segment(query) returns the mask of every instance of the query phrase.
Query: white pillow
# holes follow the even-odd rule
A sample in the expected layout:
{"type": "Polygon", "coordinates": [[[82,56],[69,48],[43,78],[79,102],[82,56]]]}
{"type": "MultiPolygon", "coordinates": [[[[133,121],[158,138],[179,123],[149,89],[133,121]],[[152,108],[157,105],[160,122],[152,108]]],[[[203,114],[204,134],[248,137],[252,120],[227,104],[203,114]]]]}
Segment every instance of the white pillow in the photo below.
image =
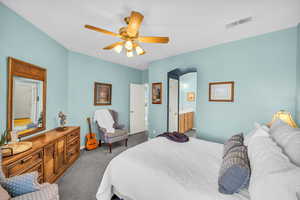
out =
{"type": "Polygon", "coordinates": [[[290,168],[291,164],[289,161],[288,157],[283,154],[281,148],[268,136],[266,136],[263,130],[257,131],[257,134],[252,137],[249,143],[248,148],[248,155],[252,172],[251,179],[254,177],[262,177],[269,173],[279,171],[290,168]]]}
{"type": "MultiPolygon", "coordinates": [[[[249,187],[249,192],[252,200],[293,200],[297,200],[297,195],[300,191],[300,168],[297,167],[290,162],[288,157],[284,155],[280,147],[273,141],[271,137],[261,136],[255,136],[257,137],[252,137],[248,147],[248,155],[252,172],[249,187]]],[[[262,133],[257,133],[257,135],[262,135],[262,133]]]]}
{"type": "Polygon", "coordinates": [[[284,147],[294,135],[300,134],[300,129],[298,128],[294,128],[290,126],[284,122],[278,119],[271,125],[270,132],[271,135],[278,144],[282,147],[284,147]]]}
{"type": "Polygon", "coordinates": [[[288,156],[292,162],[298,166],[300,166],[300,134],[295,134],[297,135],[292,136],[286,145],[283,147],[284,151],[288,156]]]}
{"type": "Polygon", "coordinates": [[[260,125],[259,123],[255,122],[254,125],[254,129],[247,134],[244,138],[244,145],[247,146],[248,146],[248,145],[250,141],[253,136],[269,136],[268,132],[269,130],[269,128],[268,127],[264,125],[260,125]],[[260,131],[263,130],[265,131],[260,131]],[[256,132],[259,131],[258,133],[256,132]]]}
{"type": "Polygon", "coordinates": [[[266,175],[263,179],[257,180],[254,186],[253,184],[249,190],[251,200],[299,200],[300,188],[300,169],[298,168],[294,168],[287,171],[276,173],[266,175]]]}
{"type": "Polygon", "coordinates": [[[272,137],[281,147],[286,155],[290,158],[292,162],[299,166],[300,166],[300,129],[298,128],[294,128],[290,126],[284,122],[280,120],[276,120],[272,125],[270,129],[270,133],[272,137]]]}

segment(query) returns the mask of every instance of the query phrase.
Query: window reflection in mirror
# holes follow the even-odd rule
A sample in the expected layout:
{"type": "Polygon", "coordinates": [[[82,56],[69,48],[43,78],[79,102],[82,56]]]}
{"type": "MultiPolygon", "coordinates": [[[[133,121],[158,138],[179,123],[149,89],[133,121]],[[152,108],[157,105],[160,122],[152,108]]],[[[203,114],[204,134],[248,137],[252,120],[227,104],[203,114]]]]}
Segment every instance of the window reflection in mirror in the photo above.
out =
{"type": "Polygon", "coordinates": [[[31,131],[37,128],[42,128],[43,112],[43,82],[41,81],[14,76],[13,100],[13,131],[17,131],[19,135],[21,135],[31,131]]]}

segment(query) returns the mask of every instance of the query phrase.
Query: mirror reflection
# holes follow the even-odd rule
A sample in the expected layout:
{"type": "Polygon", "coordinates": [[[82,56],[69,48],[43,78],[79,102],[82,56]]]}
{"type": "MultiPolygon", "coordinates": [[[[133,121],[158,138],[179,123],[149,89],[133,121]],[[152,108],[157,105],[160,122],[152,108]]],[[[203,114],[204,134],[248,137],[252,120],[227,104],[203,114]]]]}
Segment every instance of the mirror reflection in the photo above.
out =
{"type": "Polygon", "coordinates": [[[41,128],[43,123],[43,81],[36,80],[30,79],[14,76],[13,99],[13,126],[12,130],[17,131],[19,135],[29,132],[37,128],[41,128]]]}

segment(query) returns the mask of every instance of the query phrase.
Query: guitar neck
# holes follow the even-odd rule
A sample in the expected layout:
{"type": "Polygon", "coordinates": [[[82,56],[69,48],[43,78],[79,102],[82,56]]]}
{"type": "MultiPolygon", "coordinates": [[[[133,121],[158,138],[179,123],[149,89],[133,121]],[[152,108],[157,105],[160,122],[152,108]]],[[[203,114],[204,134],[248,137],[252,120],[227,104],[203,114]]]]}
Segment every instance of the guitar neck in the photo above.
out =
{"type": "Polygon", "coordinates": [[[89,129],[89,133],[92,134],[91,123],[91,122],[90,118],[87,118],[89,129]]]}

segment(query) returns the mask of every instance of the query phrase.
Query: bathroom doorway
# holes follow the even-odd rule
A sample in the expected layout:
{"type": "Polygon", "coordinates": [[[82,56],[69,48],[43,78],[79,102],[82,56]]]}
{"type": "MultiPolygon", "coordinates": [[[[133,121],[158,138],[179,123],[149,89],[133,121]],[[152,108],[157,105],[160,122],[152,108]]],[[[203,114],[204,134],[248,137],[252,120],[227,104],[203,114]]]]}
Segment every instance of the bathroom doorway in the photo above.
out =
{"type": "Polygon", "coordinates": [[[197,85],[197,70],[194,68],[189,68],[187,69],[177,69],[173,70],[168,73],[168,92],[167,90],[168,97],[167,110],[168,108],[167,117],[167,128],[168,132],[172,132],[177,131],[181,133],[190,135],[194,136],[196,132],[195,126],[196,112],[197,85]]]}

